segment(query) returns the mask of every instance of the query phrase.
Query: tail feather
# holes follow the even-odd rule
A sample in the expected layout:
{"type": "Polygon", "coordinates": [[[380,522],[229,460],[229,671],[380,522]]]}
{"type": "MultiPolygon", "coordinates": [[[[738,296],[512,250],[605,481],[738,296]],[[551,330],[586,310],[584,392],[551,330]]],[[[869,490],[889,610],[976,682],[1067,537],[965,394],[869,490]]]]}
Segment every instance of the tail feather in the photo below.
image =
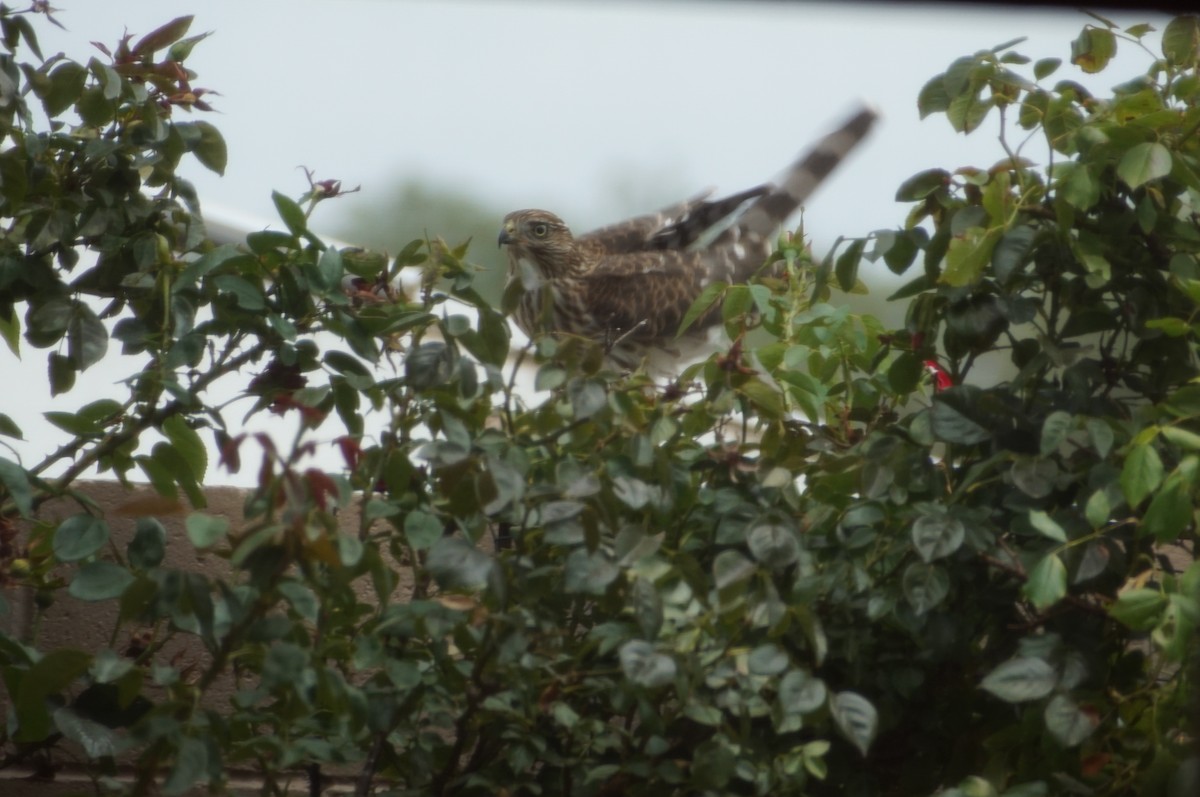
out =
{"type": "Polygon", "coordinates": [[[739,215],[735,223],[722,232],[713,242],[714,254],[720,253],[715,262],[713,277],[742,282],[761,266],[768,254],[774,237],[790,216],[804,204],[826,178],[867,135],[877,118],[877,112],[865,105],[840,127],[823,138],[783,173],[780,180],[754,201],[739,215]]]}

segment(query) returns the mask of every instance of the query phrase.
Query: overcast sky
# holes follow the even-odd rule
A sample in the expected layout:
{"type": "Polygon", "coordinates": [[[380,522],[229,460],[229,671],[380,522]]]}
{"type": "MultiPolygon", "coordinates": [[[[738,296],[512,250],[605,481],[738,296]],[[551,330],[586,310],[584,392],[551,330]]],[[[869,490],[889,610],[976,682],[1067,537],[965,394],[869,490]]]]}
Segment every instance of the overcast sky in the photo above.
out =
{"type": "MultiPolygon", "coordinates": [[[[186,167],[205,205],[272,222],[271,189],[298,196],[306,186],[300,164],[363,189],[314,222],[316,229],[337,230],[340,216],[384,200],[395,182],[418,176],[501,208],[543,207],[557,212],[578,229],[614,220],[619,183],[627,180],[649,208],[712,185],[731,192],[768,179],[863,100],[878,106],[884,117],[870,140],[810,203],[805,224],[819,241],[901,224],[906,210],[892,199],[902,179],[927,167],[989,166],[1001,158],[993,127],[968,137],[954,135],[942,116],[919,122],[914,99],[922,85],[958,57],[1026,35],[1018,50],[1030,56],[1070,58],[1069,45],[1089,19],[1078,12],[847,3],[647,2],[415,2],[399,0],[236,0],[54,0],[66,32],[39,24],[42,49],[86,62],[94,39],[113,46],[126,28],[137,37],[178,15],[196,14],[193,32],[213,31],[187,61],[220,112],[204,116],[222,129],[231,150],[227,174],[219,179],[192,163],[186,167]]],[[[63,437],[38,419],[46,409],[70,409],[104,396],[120,397],[128,363],[92,368],[69,395],[50,401],[44,393],[45,353],[24,345],[21,364],[0,353],[0,371],[7,380],[35,386],[0,403],[26,430],[28,441],[17,448],[28,466],[63,437]]],[[[1121,42],[1121,62],[1109,72],[1090,80],[1067,63],[1055,77],[1081,80],[1103,91],[1145,70],[1150,57],[1121,42]]],[[[1166,19],[1148,13],[1115,18],[1122,24],[1166,19]]],[[[454,241],[453,230],[430,230],[454,241]]],[[[1037,162],[1045,149],[1024,153],[1037,162]]],[[[210,483],[230,480],[213,471],[210,483]]]]}
{"type": "MultiPolygon", "coordinates": [[[[941,117],[919,122],[914,99],[924,82],[958,57],[1025,35],[1030,39],[1017,48],[1033,57],[1069,57],[1069,43],[1089,19],[1079,12],[848,3],[648,2],[416,2],[397,0],[236,0],[55,0],[69,35],[48,28],[43,47],[86,59],[92,39],[114,44],[125,28],[137,36],[178,15],[195,13],[193,32],[213,31],[187,63],[200,74],[196,84],[222,92],[208,118],[222,129],[230,144],[229,170],[222,180],[190,167],[205,202],[265,217],[272,216],[271,189],[298,195],[305,186],[298,164],[364,189],[339,205],[339,214],[384,198],[389,184],[418,175],[507,209],[535,206],[556,210],[577,227],[608,221],[615,182],[635,172],[635,187],[654,203],[676,199],[662,192],[717,187],[730,192],[768,179],[862,99],[877,105],[885,116],[873,139],[810,205],[810,227],[852,234],[899,223],[903,211],[892,203],[895,185],[918,169],[999,160],[993,135],[955,136],[941,117]]],[[[1081,77],[1069,64],[1057,77],[1081,77]]]]}

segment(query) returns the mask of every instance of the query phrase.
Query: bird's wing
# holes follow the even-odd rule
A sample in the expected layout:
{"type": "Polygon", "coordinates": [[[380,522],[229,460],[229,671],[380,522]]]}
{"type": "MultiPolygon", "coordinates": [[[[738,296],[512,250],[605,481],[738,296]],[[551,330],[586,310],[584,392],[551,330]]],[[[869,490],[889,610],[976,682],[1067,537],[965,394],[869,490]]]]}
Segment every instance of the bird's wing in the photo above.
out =
{"type": "Polygon", "coordinates": [[[591,315],[601,327],[616,332],[625,332],[637,328],[632,334],[634,340],[651,341],[673,338],[685,314],[707,283],[708,266],[702,253],[667,250],[639,252],[601,258],[583,279],[587,306],[591,315]]]}
{"type": "Polygon", "coordinates": [[[717,223],[731,214],[747,201],[767,193],[771,186],[762,185],[722,199],[709,200],[710,190],[656,212],[639,216],[583,234],[577,240],[598,248],[607,254],[617,254],[651,250],[686,249],[717,223]]]}

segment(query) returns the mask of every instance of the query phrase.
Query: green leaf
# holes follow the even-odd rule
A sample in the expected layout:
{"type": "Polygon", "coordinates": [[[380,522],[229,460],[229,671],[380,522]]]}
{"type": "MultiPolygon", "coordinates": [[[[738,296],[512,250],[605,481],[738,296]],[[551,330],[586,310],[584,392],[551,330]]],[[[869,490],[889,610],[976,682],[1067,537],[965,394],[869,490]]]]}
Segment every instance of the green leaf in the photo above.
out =
{"type": "Polygon", "coordinates": [[[684,334],[696,320],[706,313],[729,286],[725,282],[716,281],[706,286],[688,309],[683,318],[676,334],[676,338],[684,334]]]}
{"type": "Polygon", "coordinates": [[[426,564],[430,572],[443,588],[477,588],[486,584],[494,563],[491,557],[460,538],[442,536],[430,548],[426,564]]]}
{"type": "Polygon", "coordinates": [[[162,424],[162,431],[180,456],[187,464],[191,471],[193,478],[198,482],[203,482],[207,471],[207,450],[198,433],[188,425],[185,419],[179,415],[173,415],[165,420],[162,424]]]}
{"type": "Polygon", "coordinates": [[[43,348],[55,345],[67,331],[71,321],[74,309],[73,303],[60,297],[53,297],[39,304],[32,304],[26,318],[26,338],[34,347],[43,348]]]}
{"type": "Polygon", "coordinates": [[[1098,726],[1098,717],[1091,713],[1083,711],[1068,697],[1060,694],[1051,699],[1044,710],[1044,718],[1047,729],[1058,742],[1067,747],[1077,746],[1089,737],[1098,726]]]}
{"type": "Polygon", "coordinates": [[[773,643],[768,643],[758,646],[752,650],[747,658],[747,669],[752,675],[771,676],[776,676],[787,670],[791,663],[787,652],[779,646],[773,643]]]}
{"type": "Polygon", "coordinates": [[[837,694],[830,703],[830,709],[835,725],[841,734],[857,748],[862,755],[866,756],[878,728],[877,710],[868,699],[854,692],[845,691],[837,694]]]}
{"type": "Polygon", "coordinates": [[[206,499],[203,491],[200,487],[191,466],[175,448],[168,443],[155,443],[151,450],[151,458],[167,476],[183,489],[194,507],[199,508],[205,506],[206,499]]]}
{"type": "Polygon", "coordinates": [[[974,285],[981,280],[986,267],[991,259],[993,250],[1001,235],[998,229],[986,230],[981,227],[970,227],[961,234],[952,238],[945,256],[944,267],[939,282],[954,287],[964,287],[974,285]]]}
{"type": "Polygon", "coordinates": [[[192,23],[194,17],[190,14],[176,18],[145,35],[130,49],[133,54],[150,56],[155,52],[176,42],[184,36],[192,23]]]}
{"type": "Polygon", "coordinates": [[[4,486],[22,517],[29,517],[33,507],[33,498],[32,489],[26,470],[17,464],[6,458],[0,456],[0,481],[4,486]]]}
{"type": "Polygon", "coordinates": [[[357,566],[362,559],[365,549],[364,545],[357,536],[348,534],[337,534],[337,544],[339,559],[344,567],[353,568],[357,566]]]}
{"type": "Polygon", "coordinates": [[[213,279],[212,284],[222,293],[231,294],[237,306],[245,310],[253,312],[259,312],[266,309],[266,303],[262,288],[242,277],[234,274],[221,274],[213,279]]]}
{"type": "Polygon", "coordinates": [[[911,352],[903,352],[892,362],[887,371],[888,386],[894,394],[902,396],[911,392],[917,388],[924,373],[924,367],[919,357],[911,352]]]}
{"type": "Polygon", "coordinates": [[[946,90],[945,75],[936,75],[927,82],[919,92],[917,102],[919,113],[919,118],[923,119],[934,113],[944,112],[949,108],[950,98],[946,90]]]}
{"type": "Polygon", "coordinates": [[[1067,572],[1064,564],[1058,555],[1052,553],[1042,558],[1028,574],[1028,578],[1021,591],[1039,611],[1052,605],[1064,597],[1067,591],[1067,572]]]}
{"type": "Polygon", "coordinates": [[[800,545],[795,529],[788,523],[774,519],[764,519],[750,524],[746,530],[746,541],[751,553],[758,562],[773,570],[781,570],[793,564],[800,557],[800,545]]]}
{"type": "Polygon", "coordinates": [[[141,570],[146,570],[156,567],[161,564],[165,555],[166,537],[166,531],[160,522],[153,518],[139,518],[136,522],[134,535],[127,548],[127,557],[131,566],[141,570]]]}
{"type": "Polygon", "coordinates": [[[754,304],[753,295],[747,285],[735,284],[727,287],[722,305],[722,319],[725,323],[727,332],[732,338],[737,332],[737,325],[752,308],[754,304]]]}
{"type": "Polygon", "coordinates": [[[1043,58],[1035,62],[1033,69],[1035,78],[1039,80],[1043,79],[1051,75],[1060,67],[1062,60],[1058,58],[1043,58]]]}
{"type": "Polygon", "coordinates": [[[195,288],[198,282],[210,273],[231,261],[244,256],[234,244],[223,244],[206,252],[198,258],[187,265],[171,286],[174,293],[195,288]]]}
{"type": "Polygon", "coordinates": [[[1200,61],[1200,17],[1193,15],[1180,15],[1171,20],[1164,30],[1162,40],[1162,51],[1169,64],[1177,67],[1192,68],[1200,61]]]}
{"type": "Polygon", "coordinates": [[[1160,434],[1172,443],[1188,450],[1196,451],[1200,451],[1200,434],[1191,431],[1178,426],[1165,426],[1160,429],[1160,434]]]}
{"type": "Polygon", "coordinates": [[[656,496],[658,490],[642,480],[622,475],[613,478],[612,483],[613,494],[624,504],[632,509],[637,510],[642,508],[651,502],[656,496]]]}
{"type": "Polygon", "coordinates": [[[813,713],[824,705],[827,694],[825,683],[804,670],[791,670],[779,681],[778,692],[778,702],[784,713],[789,715],[813,713]]]}
{"type": "Polygon", "coordinates": [[[72,562],[84,559],[98,552],[109,540],[109,527],[103,519],[86,514],[77,514],[63,521],[54,532],[52,545],[56,558],[63,562],[72,562]]]}
{"type": "Polygon", "coordinates": [[[1100,418],[1088,418],[1085,424],[1093,448],[1101,459],[1106,458],[1114,443],[1114,434],[1110,425],[1100,418]]]}
{"type": "Polygon", "coordinates": [[[580,547],[573,550],[565,561],[564,588],[567,594],[603,595],[620,574],[620,570],[607,555],[598,551],[593,553],[584,548],[580,547]]]}
{"type": "Polygon", "coordinates": [[[725,737],[718,735],[703,742],[690,751],[692,759],[691,776],[692,793],[700,793],[711,794],[715,792],[724,792],[733,775],[738,760],[725,737]]]}
{"type": "Polygon", "coordinates": [[[978,81],[972,81],[971,85],[952,99],[947,112],[947,117],[955,131],[968,134],[977,129],[996,102],[997,98],[994,93],[986,98],[982,94],[982,87],[978,81]]]}
{"type": "Polygon", "coordinates": [[[110,399],[102,399],[84,406],[75,412],[47,412],[42,414],[51,424],[73,435],[80,436],[92,436],[102,433],[107,426],[121,415],[124,408],[120,403],[110,399]]]}
{"type": "MultiPolygon", "coordinates": [[[[1191,525],[1195,508],[1191,496],[1193,487],[1175,472],[1167,478],[1162,488],[1151,501],[1142,520],[1142,529],[1153,536],[1161,543],[1172,543],[1191,525]]],[[[1194,473],[1195,464],[1191,466],[1194,473]]]]}
{"type": "Polygon", "coordinates": [[[588,380],[576,378],[569,383],[567,391],[571,405],[574,419],[579,420],[588,418],[594,415],[607,405],[607,392],[603,383],[595,380],[588,380]]]}
{"type": "Polygon", "coordinates": [[[441,341],[427,341],[410,351],[404,362],[405,376],[415,390],[427,390],[444,383],[450,378],[456,363],[455,351],[441,341]]]}
{"type": "Polygon", "coordinates": [[[43,103],[47,116],[57,117],[78,101],[87,79],[87,71],[77,63],[67,61],[50,71],[48,88],[42,96],[43,103]]]}
{"type": "MultiPolygon", "coordinates": [[[[951,388],[934,397],[931,412],[932,431],[937,438],[946,442],[964,444],[975,444],[991,439],[992,435],[988,430],[968,417],[956,406],[961,403],[951,388]]],[[[963,394],[962,398],[968,398],[967,394],[963,394]]]]}
{"type": "Polygon", "coordinates": [[[340,251],[333,247],[329,247],[321,253],[317,263],[316,273],[320,275],[320,286],[326,290],[339,287],[344,273],[344,269],[340,251]]]}
{"type": "Polygon", "coordinates": [[[1042,659],[1030,657],[1017,657],[1001,664],[985,677],[981,683],[982,688],[1006,702],[1015,703],[1039,699],[1051,693],[1057,684],[1058,679],[1055,668],[1042,659]]]}
{"type": "Polygon", "coordinates": [[[913,562],[906,568],[902,577],[902,588],[906,599],[918,616],[924,614],[941,603],[949,593],[950,578],[942,566],[920,562],[913,562]]]}
{"type": "Polygon", "coordinates": [[[664,617],[662,600],[657,588],[649,579],[637,578],[633,582],[629,597],[632,608],[640,631],[645,638],[650,639],[657,637],[662,627],[664,617]]]}
{"type": "Polygon", "coordinates": [[[1041,456],[1045,457],[1055,453],[1066,438],[1074,424],[1074,417],[1069,413],[1061,410],[1050,413],[1043,423],[1039,447],[1041,456]]]}
{"type": "Polygon", "coordinates": [[[299,616],[308,622],[315,623],[318,619],[320,608],[320,602],[315,593],[303,584],[290,580],[283,580],[278,586],[279,593],[288,601],[299,616]]]}
{"type": "Polygon", "coordinates": [[[1034,529],[1046,537],[1057,542],[1066,543],[1068,539],[1066,534],[1062,527],[1045,512],[1041,510],[1029,510],[1029,520],[1034,529]]]}
{"type": "Polygon", "coordinates": [[[1140,505],[1147,495],[1161,484],[1163,477],[1163,464],[1153,445],[1149,443],[1141,443],[1131,447],[1123,465],[1120,480],[1121,487],[1129,506],[1135,508],[1140,505]]]}
{"type": "Polygon", "coordinates": [[[627,679],[640,686],[651,689],[669,685],[675,678],[677,668],[673,658],[657,651],[651,643],[643,640],[631,640],[624,643],[619,650],[619,657],[622,671],[627,679]]]}
{"type": "Polygon", "coordinates": [[[1039,457],[1017,457],[1014,461],[1010,470],[1010,476],[1014,484],[1023,492],[1033,498],[1044,498],[1053,492],[1059,472],[1058,468],[1053,460],[1039,457]]]}
{"type": "Polygon", "coordinates": [[[71,596],[84,601],[100,601],[119,597],[135,578],[128,569],[112,562],[96,561],[84,565],[70,582],[68,591],[71,596]]]}
{"type": "Polygon", "coordinates": [[[170,46],[168,53],[168,59],[172,61],[181,62],[185,61],[189,56],[197,43],[207,38],[212,34],[206,32],[202,34],[197,35],[178,41],[170,46]]]}
{"type": "Polygon", "coordinates": [[[178,497],[178,491],[169,471],[164,465],[156,461],[151,456],[136,456],[135,461],[146,476],[153,488],[161,495],[172,499],[178,497]]]}
{"type": "Polygon", "coordinates": [[[1169,175],[1172,167],[1172,157],[1169,150],[1163,144],[1156,142],[1144,142],[1133,147],[1123,155],[1117,166],[1117,176],[1134,189],[1147,182],[1169,175]]]}
{"type": "Polygon", "coordinates": [[[1106,491],[1102,489],[1094,492],[1089,498],[1085,506],[1085,516],[1092,528],[1097,529],[1106,524],[1111,514],[1112,508],[1106,491]]]}
{"type": "Polygon", "coordinates": [[[895,197],[896,201],[901,202],[922,200],[931,193],[950,184],[951,176],[949,172],[941,168],[926,170],[918,173],[904,181],[897,190],[895,197]]]}
{"type": "Polygon", "coordinates": [[[19,689],[14,702],[18,728],[14,740],[32,742],[44,739],[53,731],[47,698],[63,691],[88,670],[92,657],[86,652],[65,648],[58,648],[47,653],[31,666],[21,679],[19,689]]]}
{"type": "Polygon", "coordinates": [[[20,440],[24,440],[23,434],[21,429],[12,419],[9,415],[0,412],[0,434],[20,440]]]}
{"type": "Polygon", "coordinates": [[[1080,35],[1072,44],[1072,63],[1080,67],[1084,72],[1095,73],[1104,69],[1116,52],[1116,39],[1111,30],[1088,27],[1084,29],[1080,35]]]}
{"type": "Polygon", "coordinates": [[[1187,335],[1191,332],[1192,328],[1184,319],[1176,317],[1167,317],[1163,318],[1148,320],[1145,324],[1146,329],[1152,329],[1159,330],[1169,337],[1183,337],[1187,335]]]}
{"type": "Polygon", "coordinates": [[[1005,284],[1025,265],[1037,234],[1037,229],[1030,225],[1020,225],[1005,231],[1000,237],[991,253],[992,268],[997,280],[1005,284]]]}
{"type": "Polygon", "coordinates": [[[191,123],[200,133],[199,140],[193,144],[191,151],[199,162],[205,167],[219,175],[224,175],[228,160],[228,154],[226,142],[217,128],[208,122],[196,121],[191,123]]]}
{"type": "Polygon", "coordinates": [[[767,419],[777,419],[783,416],[785,409],[782,395],[777,386],[770,384],[758,378],[750,378],[737,388],[738,393],[747,397],[762,416],[767,419]]]}
{"type": "Polygon", "coordinates": [[[1109,548],[1103,543],[1094,541],[1087,544],[1080,559],[1074,576],[1073,583],[1079,584],[1094,578],[1107,570],[1112,559],[1109,548]]]}
{"type": "Polygon", "coordinates": [[[849,293],[853,291],[858,281],[858,271],[866,241],[865,239],[857,239],[852,241],[845,251],[836,259],[835,268],[835,274],[838,284],[842,291],[849,293]]]}
{"type": "Polygon", "coordinates": [[[176,753],[176,759],[173,767],[162,788],[163,793],[169,797],[174,797],[188,791],[205,776],[209,769],[208,746],[203,740],[188,736],[180,740],[176,753]]]}
{"type": "Polygon", "coordinates": [[[227,535],[230,523],[227,519],[197,512],[189,515],[185,521],[185,527],[189,539],[196,548],[203,550],[213,547],[227,535]]]}
{"type": "Polygon", "coordinates": [[[965,537],[965,528],[961,520],[943,512],[922,514],[914,521],[911,531],[913,544],[923,561],[927,563],[954,553],[962,544],[965,537]]]}
{"type": "Polygon", "coordinates": [[[1145,588],[1124,589],[1118,596],[1117,600],[1109,605],[1108,612],[1117,621],[1136,631],[1148,631],[1157,625],[1168,603],[1167,597],[1160,590],[1145,588]]]}
{"type": "Polygon", "coordinates": [[[293,236],[300,237],[307,233],[307,221],[304,212],[298,203],[276,190],[272,195],[272,199],[281,218],[293,236]]]}
{"type": "Polygon", "coordinates": [[[719,553],[716,557],[713,564],[713,575],[716,587],[720,590],[736,585],[750,578],[757,570],[755,564],[736,550],[726,550],[719,553]]]}
{"type": "Polygon", "coordinates": [[[6,316],[4,312],[0,312],[0,337],[2,337],[10,352],[16,357],[20,358],[20,340],[21,330],[20,317],[15,313],[6,316]]]}
{"type": "Polygon", "coordinates": [[[107,351],[109,336],[106,328],[92,309],[81,302],[76,303],[66,331],[69,357],[74,367],[81,372],[103,359],[107,351]]]}
{"type": "Polygon", "coordinates": [[[115,756],[118,750],[118,738],[113,730],[98,722],[82,717],[70,708],[64,707],[56,710],[53,715],[54,724],[64,737],[80,745],[88,757],[94,759],[115,756]]]}

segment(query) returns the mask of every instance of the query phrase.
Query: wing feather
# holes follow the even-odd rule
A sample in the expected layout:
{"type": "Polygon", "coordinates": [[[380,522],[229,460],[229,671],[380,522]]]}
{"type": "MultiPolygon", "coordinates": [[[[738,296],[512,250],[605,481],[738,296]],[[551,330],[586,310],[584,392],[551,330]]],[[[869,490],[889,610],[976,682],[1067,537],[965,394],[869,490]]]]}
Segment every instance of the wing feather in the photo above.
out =
{"type": "Polygon", "coordinates": [[[651,214],[646,214],[583,234],[577,240],[606,254],[685,249],[693,244],[718,223],[729,216],[746,202],[762,196],[771,190],[771,185],[761,185],[721,199],[709,200],[710,190],[651,214]]]}
{"type": "Polygon", "coordinates": [[[623,333],[638,327],[632,335],[634,340],[649,342],[674,338],[685,313],[703,289],[707,272],[702,252],[661,251],[636,253],[603,258],[584,279],[588,310],[603,330],[615,333],[623,333]]]}

